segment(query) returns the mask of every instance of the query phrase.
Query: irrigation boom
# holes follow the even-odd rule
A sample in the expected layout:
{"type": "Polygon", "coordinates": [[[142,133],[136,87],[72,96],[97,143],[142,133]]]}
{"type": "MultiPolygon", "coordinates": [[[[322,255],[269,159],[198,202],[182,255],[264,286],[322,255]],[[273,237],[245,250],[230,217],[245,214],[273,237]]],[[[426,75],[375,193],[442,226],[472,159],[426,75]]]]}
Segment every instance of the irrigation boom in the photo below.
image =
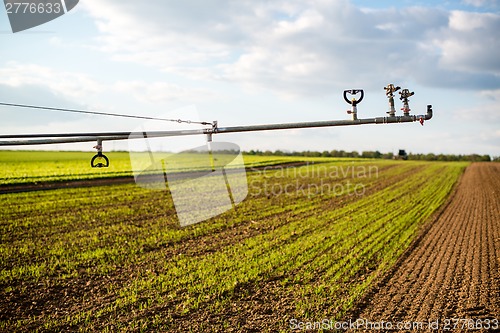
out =
{"type": "MultiPolygon", "coordinates": [[[[147,131],[147,138],[179,136],[198,135],[209,135],[231,133],[276,130],[295,129],[325,127],[348,126],[370,124],[380,124],[403,123],[428,120],[433,117],[432,106],[428,105],[426,115],[411,115],[405,116],[383,117],[349,120],[340,120],[288,123],[255,125],[224,127],[218,127],[216,122],[209,128],[205,128],[189,130],[167,131],[147,131]]],[[[0,135],[0,146],[37,145],[63,143],[88,142],[93,142],[99,140],[105,141],[134,139],[144,135],[144,132],[101,132],[97,133],[82,133],[60,134],[37,134],[15,135],[0,135]],[[22,140],[6,140],[4,139],[24,139],[22,140]]]]}
{"type": "MultiPolygon", "coordinates": [[[[219,127],[217,120],[210,124],[210,127],[188,130],[157,131],[139,132],[114,132],[80,133],[38,134],[0,135],[0,146],[40,145],[85,142],[97,142],[96,148],[99,154],[94,157],[105,157],[102,153],[102,142],[107,141],[151,138],[196,135],[207,135],[207,140],[212,142],[212,136],[217,134],[262,131],[343,126],[374,124],[406,123],[419,121],[423,125],[424,121],[432,118],[433,114],[432,105],[428,105],[426,114],[418,115],[410,115],[410,111],[408,98],[414,94],[407,89],[400,92],[404,107],[402,116],[396,116],[394,104],[394,92],[401,88],[390,84],[385,88],[389,103],[388,116],[362,119],[357,118],[357,105],[363,100],[364,94],[362,89],[344,90],[344,100],[351,105],[351,110],[346,111],[353,117],[348,120],[338,120],[269,124],[223,127],[219,127]],[[348,99],[347,94],[355,95],[361,94],[359,99],[354,98],[348,99]]],[[[3,102],[2,105],[13,106],[3,102]]],[[[178,119],[177,122],[186,122],[178,119]]],[[[45,108],[54,110],[54,108],[45,108]]]]}

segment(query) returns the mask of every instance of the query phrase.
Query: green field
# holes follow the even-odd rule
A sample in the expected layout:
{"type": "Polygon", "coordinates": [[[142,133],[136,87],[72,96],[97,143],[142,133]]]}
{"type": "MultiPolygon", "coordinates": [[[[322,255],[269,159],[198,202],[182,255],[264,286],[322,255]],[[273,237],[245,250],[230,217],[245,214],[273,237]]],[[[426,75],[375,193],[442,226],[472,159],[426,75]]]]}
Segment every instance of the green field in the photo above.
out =
{"type": "Polygon", "coordinates": [[[110,161],[110,167],[101,169],[90,167],[90,160],[96,154],[93,152],[48,152],[26,151],[0,151],[0,184],[9,184],[32,183],[47,181],[60,181],[82,179],[88,179],[104,177],[125,176],[132,176],[129,154],[124,152],[116,152],[106,153],[110,161]]]}
{"type": "MultiPolygon", "coordinates": [[[[96,154],[93,152],[75,152],[67,151],[61,152],[39,151],[10,151],[0,150],[0,185],[15,184],[28,184],[51,181],[85,180],[90,179],[129,176],[133,175],[129,154],[128,152],[110,152],[106,154],[110,161],[110,166],[107,168],[90,168],[90,160],[96,154]]],[[[325,158],[287,157],[248,156],[244,156],[245,164],[248,168],[298,161],[314,161],[318,162],[326,160],[325,158]]],[[[147,153],[139,153],[138,156],[146,161],[149,157],[147,153]]],[[[336,160],[329,158],[330,161],[336,160]]],[[[349,159],[342,159],[346,161],[349,159]]]]}
{"type": "MultiPolygon", "coordinates": [[[[1,331],[57,331],[74,330],[107,332],[126,331],[242,331],[252,329],[259,331],[289,331],[289,319],[340,319],[378,277],[390,268],[415,237],[419,229],[445,201],[467,164],[365,160],[320,159],[318,163],[283,169],[248,171],[249,194],[246,200],[234,209],[204,222],[185,228],[179,228],[172,199],[168,191],[149,191],[131,184],[7,194],[0,195],[1,240],[0,245],[1,331]]],[[[31,162],[25,162],[30,153],[19,153],[24,159],[18,160],[2,151],[0,162],[25,171],[15,174],[13,182],[5,172],[0,176],[3,183],[9,183],[61,179],[89,178],[103,176],[89,172],[87,153],[65,153],[55,162],[52,153],[35,153],[31,162]]],[[[107,176],[131,173],[126,154],[115,153],[116,166],[107,176]]],[[[265,165],[304,159],[252,157],[244,161],[252,165],[265,165]]]]}

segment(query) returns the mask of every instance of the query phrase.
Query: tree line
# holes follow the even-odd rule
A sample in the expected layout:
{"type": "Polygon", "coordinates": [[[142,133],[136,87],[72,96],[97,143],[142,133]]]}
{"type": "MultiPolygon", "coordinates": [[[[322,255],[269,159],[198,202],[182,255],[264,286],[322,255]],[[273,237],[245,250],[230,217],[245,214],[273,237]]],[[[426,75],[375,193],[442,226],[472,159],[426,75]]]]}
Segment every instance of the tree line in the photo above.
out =
{"type": "MultiPolygon", "coordinates": [[[[350,152],[342,150],[322,151],[324,152],[315,151],[287,152],[279,150],[273,151],[268,150],[264,151],[256,150],[251,150],[243,153],[248,155],[267,156],[293,156],[316,157],[338,157],[361,158],[388,159],[392,159],[398,154],[393,154],[392,152],[386,153],[382,153],[379,151],[365,151],[361,152],[353,151],[350,152]]],[[[427,154],[417,154],[409,153],[407,156],[409,161],[410,160],[441,161],[468,161],[472,162],[487,161],[500,161],[500,156],[492,158],[488,155],[470,154],[466,155],[444,154],[435,154],[431,153],[427,154]]]]}

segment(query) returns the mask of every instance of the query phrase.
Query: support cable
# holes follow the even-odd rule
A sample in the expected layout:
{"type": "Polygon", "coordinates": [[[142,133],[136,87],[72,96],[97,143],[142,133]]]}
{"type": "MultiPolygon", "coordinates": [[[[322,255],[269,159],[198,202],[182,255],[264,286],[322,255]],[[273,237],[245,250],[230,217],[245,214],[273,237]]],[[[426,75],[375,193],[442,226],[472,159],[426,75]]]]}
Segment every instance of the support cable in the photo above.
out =
{"type": "Polygon", "coordinates": [[[11,103],[0,102],[0,106],[14,107],[25,108],[38,109],[50,111],[55,111],[73,113],[87,114],[96,115],[111,116],[118,117],[139,119],[152,120],[164,121],[180,123],[193,124],[210,125],[213,123],[205,122],[200,122],[188,120],[162,118],[143,116],[130,115],[110,113],[94,111],[87,111],[74,109],[60,108],[30,105],[11,103]]]}

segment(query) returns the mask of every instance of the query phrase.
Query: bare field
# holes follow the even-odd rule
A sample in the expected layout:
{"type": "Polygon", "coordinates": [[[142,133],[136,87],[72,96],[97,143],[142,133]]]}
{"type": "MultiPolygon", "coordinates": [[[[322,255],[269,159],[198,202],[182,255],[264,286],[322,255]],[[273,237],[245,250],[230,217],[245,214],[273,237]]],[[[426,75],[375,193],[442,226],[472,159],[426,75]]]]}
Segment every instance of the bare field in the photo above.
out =
{"type": "MultiPolygon", "coordinates": [[[[372,322],[387,320],[395,322],[421,322],[438,320],[442,323],[452,318],[471,319],[484,323],[488,320],[500,319],[500,163],[474,163],[468,167],[460,182],[456,191],[444,209],[429,225],[403,257],[396,264],[393,270],[377,285],[371,291],[350,315],[354,317],[365,318],[372,322]]],[[[458,321],[457,331],[465,330],[458,321]]]]}

